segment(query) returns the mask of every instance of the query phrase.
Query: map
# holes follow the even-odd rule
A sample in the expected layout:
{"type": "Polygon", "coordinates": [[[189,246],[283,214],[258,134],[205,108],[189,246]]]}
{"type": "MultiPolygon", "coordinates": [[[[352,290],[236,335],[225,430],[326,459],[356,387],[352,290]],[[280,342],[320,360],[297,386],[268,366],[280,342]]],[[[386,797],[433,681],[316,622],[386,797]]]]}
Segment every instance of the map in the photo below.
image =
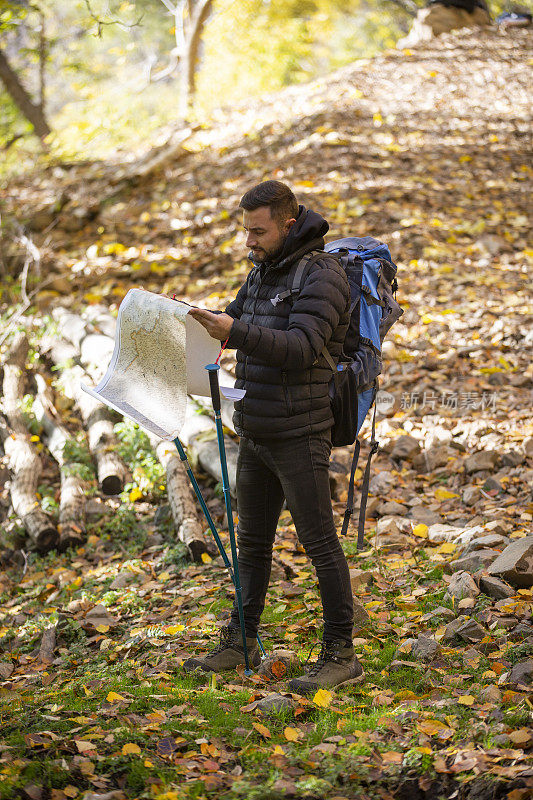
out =
{"type": "MultiPolygon", "coordinates": [[[[215,362],[221,345],[208,335],[202,325],[188,315],[191,305],[136,288],[128,292],[119,309],[113,355],[104,377],[94,389],[81,384],[82,389],[97,399],[135,421],[148,431],[164,439],[174,439],[179,433],[184,422],[188,394],[210,396],[209,381],[205,365],[215,362]]],[[[241,399],[245,392],[229,387],[221,387],[221,392],[231,400],[241,399]]]]}

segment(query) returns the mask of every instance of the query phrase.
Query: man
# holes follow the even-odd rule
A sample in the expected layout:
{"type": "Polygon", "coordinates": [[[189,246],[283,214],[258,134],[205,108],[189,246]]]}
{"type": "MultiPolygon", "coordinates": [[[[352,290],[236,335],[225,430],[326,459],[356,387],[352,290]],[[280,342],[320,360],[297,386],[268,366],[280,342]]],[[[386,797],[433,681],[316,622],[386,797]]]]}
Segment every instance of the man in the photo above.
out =
{"type": "MultiPolygon", "coordinates": [[[[234,423],[240,438],[237,479],[239,565],[248,649],[252,665],[260,663],[256,637],[270,577],[273,544],[282,504],[286,500],[300,541],[317,572],[323,608],[324,629],[321,653],[305,675],[290,682],[291,689],[303,693],[315,692],[318,688],[358,682],[363,678],[363,668],[354,656],[352,640],[353,604],[348,565],[335,531],[329,485],[330,430],[333,423],[328,391],[332,371],[322,353],[325,347],[336,361],[340,356],[350,316],[350,292],[346,274],[336,259],[322,252],[329,225],[321,215],[300,205],[289,187],[277,181],[266,181],[249,190],[240,201],[250,260],[254,265],[234,301],[220,314],[197,309],[190,312],[212,336],[237,350],[236,386],[247,390],[244,398],[235,404],[234,423]],[[307,256],[298,294],[290,296],[297,265],[307,256]]],[[[238,612],[234,605],[229,625],[222,629],[219,644],[205,657],[187,659],[184,669],[221,672],[244,662],[238,612]]]]}

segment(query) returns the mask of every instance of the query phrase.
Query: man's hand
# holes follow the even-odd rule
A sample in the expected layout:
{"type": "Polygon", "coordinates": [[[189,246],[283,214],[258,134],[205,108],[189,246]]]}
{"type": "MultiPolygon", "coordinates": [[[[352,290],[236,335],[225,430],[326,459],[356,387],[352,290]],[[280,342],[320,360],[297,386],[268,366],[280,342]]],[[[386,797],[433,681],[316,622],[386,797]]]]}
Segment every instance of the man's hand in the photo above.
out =
{"type": "Polygon", "coordinates": [[[188,314],[202,324],[211,337],[220,341],[225,341],[229,336],[233,322],[233,318],[227,314],[215,314],[209,311],[197,308],[192,308],[188,314]]]}

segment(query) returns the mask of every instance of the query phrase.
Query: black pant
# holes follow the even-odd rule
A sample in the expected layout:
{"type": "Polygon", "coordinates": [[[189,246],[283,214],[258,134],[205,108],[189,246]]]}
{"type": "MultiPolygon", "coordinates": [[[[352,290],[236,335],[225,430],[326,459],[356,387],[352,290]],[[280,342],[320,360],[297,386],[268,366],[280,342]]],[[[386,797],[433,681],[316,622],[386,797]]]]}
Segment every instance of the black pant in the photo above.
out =
{"type": "MultiPolygon", "coordinates": [[[[285,497],[293,519],[299,539],[316,570],[322,602],[324,624],[323,639],[343,639],[351,642],[353,623],[353,603],[348,565],[334,527],[329,481],[329,460],[331,449],[329,432],[290,439],[255,442],[241,437],[237,469],[238,532],[239,566],[247,636],[256,636],[264,605],[270,576],[273,545],[282,505],[285,497]]],[[[238,611],[235,603],[231,617],[231,625],[239,625],[238,611]]]]}

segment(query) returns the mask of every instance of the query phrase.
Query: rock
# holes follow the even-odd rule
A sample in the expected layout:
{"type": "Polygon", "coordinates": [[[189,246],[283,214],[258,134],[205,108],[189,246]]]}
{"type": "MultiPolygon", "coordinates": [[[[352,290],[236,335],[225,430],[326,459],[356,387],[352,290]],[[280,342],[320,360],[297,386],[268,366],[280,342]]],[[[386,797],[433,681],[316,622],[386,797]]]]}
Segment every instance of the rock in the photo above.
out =
{"type": "Polygon", "coordinates": [[[433,543],[452,542],[461,534],[463,529],[447,524],[438,523],[429,526],[428,531],[428,540],[433,543]]]}
{"type": "Polygon", "coordinates": [[[274,693],[254,702],[255,708],[263,714],[274,713],[286,708],[290,708],[294,705],[292,699],[280,694],[274,693]]]}
{"type": "Polygon", "coordinates": [[[507,581],[512,585],[518,588],[528,588],[533,586],[533,536],[526,536],[526,537],[516,540],[507,546],[488,568],[489,574],[503,577],[507,581]]]}
{"type": "Polygon", "coordinates": [[[423,615],[419,620],[423,622],[428,621],[437,617],[441,617],[450,620],[454,620],[456,616],[454,612],[450,609],[442,606],[438,606],[438,607],[427,613],[423,615]]]}
{"type": "Polygon", "coordinates": [[[381,503],[378,508],[378,512],[381,516],[398,515],[405,515],[408,511],[408,507],[396,501],[392,500],[381,503]]]}
{"type": "Polygon", "coordinates": [[[451,571],[465,570],[469,572],[474,572],[482,567],[484,568],[490,565],[500,555],[497,551],[490,549],[479,549],[450,562],[451,571]]]}
{"type": "Polygon", "coordinates": [[[472,540],[465,551],[465,555],[476,550],[488,548],[496,548],[501,550],[509,543],[509,539],[499,534],[490,534],[490,533],[472,540]]]}
{"type": "Polygon", "coordinates": [[[131,572],[120,572],[114,579],[110,585],[110,590],[116,590],[124,588],[130,583],[131,583],[135,575],[131,572]]]}
{"type": "Polygon", "coordinates": [[[494,468],[499,458],[499,454],[495,451],[483,450],[475,453],[466,459],[464,464],[466,472],[469,474],[484,470],[490,470],[494,468]]]}
{"type": "Polygon", "coordinates": [[[507,681],[510,683],[530,686],[533,679],[533,659],[529,659],[516,663],[509,674],[507,681]]]}
{"type": "Polygon", "coordinates": [[[400,435],[394,442],[393,448],[390,454],[391,459],[400,460],[411,459],[420,452],[420,443],[413,437],[409,435],[400,435]]]}
{"type": "Polygon", "coordinates": [[[480,695],[480,699],[485,702],[496,703],[500,702],[502,696],[500,691],[497,686],[493,685],[489,685],[481,690],[480,695]]]}
{"type": "Polygon", "coordinates": [[[413,467],[420,473],[428,473],[433,471],[438,468],[446,465],[449,459],[453,454],[453,450],[445,446],[441,446],[423,450],[412,459],[413,467]]]}
{"type": "Polygon", "coordinates": [[[485,532],[493,534],[498,534],[502,536],[506,536],[511,530],[510,524],[504,520],[492,520],[485,525],[485,532]]]}
{"type": "Polygon", "coordinates": [[[352,588],[352,592],[355,594],[357,593],[364,587],[371,583],[374,577],[371,572],[361,570],[353,567],[350,571],[350,580],[352,588]]]}
{"type": "Polygon", "coordinates": [[[364,607],[357,597],[353,597],[354,617],[354,626],[355,632],[365,627],[369,623],[370,619],[369,613],[364,607]]]}
{"type": "Polygon", "coordinates": [[[468,598],[474,598],[478,596],[480,591],[477,585],[469,573],[465,571],[463,571],[453,574],[448,589],[444,597],[445,600],[452,597],[457,599],[468,598]]]}
{"type": "Polygon", "coordinates": [[[376,533],[378,536],[385,535],[403,533],[410,533],[411,529],[411,524],[409,520],[403,517],[397,516],[387,516],[378,520],[376,527],[376,533]]]}
{"type": "Polygon", "coordinates": [[[523,446],[524,452],[527,457],[533,458],[533,437],[528,437],[524,439],[523,446]]]}
{"type": "MultiPolygon", "coordinates": [[[[508,635],[508,639],[512,641],[520,641],[521,643],[525,643],[527,639],[533,635],[533,627],[526,623],[520,622],[510,631],[508,635]]],[[[533,645],[533,642],[530,641],[530,644],[533,645]]]]}
{"type": "Polygon", "coordinates": [[[515,467],[520,465],[523,461],[523,454],[518,451],[510,451],[503,454],[502,458],[502,462],[504,466],[511,467],[515,467]]]}
{"type": "MultiPolygon", "coordinates": [[[[485,531],[481,525],[473,524],[475,525],[470,524],[470,525],[462,529],[455,541],[458,547],[462,547],[466,544],[468,544],[479,536],[484,535],[485,531]]],[[[472,523],[472,520],[469,521],[472,523]]]]}
{"type": "Polygon", "coordinates": [[[259,666],[258,673],[274,680],[284,680],[286,676],[300,669],[300,663],[294,652],[285,649],[276,650],[266,656],[259,666]]]}
{"type": "Polygon", "coordinates": [[[6,680],[10,677],[14,670],[14,665],[10,662],[0,662],[0,679],[6,680]]]}
{"type": "Polygon", "coordinates": [[[382,471],[371,478],[369,485],[369,492],[374,495],[382,495],[387,494],[394,481],[392,474],[388,471],[382,471]]]}
{"type": "Polygon", "coordinates": [[[475,486],[469,486],[464,489],[462,496],[462,503],[468,506],[474,505],[480,500],[481,496],[479,487],[475,486]]]}
{"type": "Polygon", "coordinates": [[[459,638],[465,641],[470,642],[480,641],[485,635],[485,631],[482,626],[473,619],[465,620],[461,617],[447,624],[442,640],[444,643],[453,641],[459,638]]]}
{"type": "Polygon", "coordinates": [[[499,492],[503,490],[501,483],[494,477],[490,476],[491,477],[487,478],[483,486],[484,491],[489,492],[499,492]]]}
{"type": "Polygon", "coordinates": [[[440,645],[436,640],[430,637],[422,635],[418,635],[417,639],[415,640],[411,650],[411,655],[417,659],[424,661],[431,661],[440,651],[440,645]]]}
{"type": "Polygon", "coordinates": [[[390,663],[389,668],[389,672],[396,672],[406,668],[413,669],[419,669],[421,665],[419,662],[411,661],[400,659],[395,659],[390,663]]]}
{"type": "Polygon", "coordinates": [[[159,526],[163,525],[166,521],[170,519],[171,509],[169,504],[163,504],[158,507],[154,515],[154,524],[159,527],[159,526]]]}
{"type": "Polygon", "coordinates": [[[516,592],[509,584],[493,576],[481,576],[479,585],[482,592],[486,595],[495,599],[502,599],[512,597],[516,592]]]}
{"type": "Polygon", "coordinates": [[[102,517],[112,513],[111,509],[103,502],[97,498],[91,498],[86,503],[85,510],[86,516],[88,521],[96,521],[102,517]]]}
{"type": "Polygon", "coordinates": [[[442,519],[441,515],[421,504],[413,507],[409,515],[416,523],[423,523],[429,526],[442,523],[442,519]]]}

